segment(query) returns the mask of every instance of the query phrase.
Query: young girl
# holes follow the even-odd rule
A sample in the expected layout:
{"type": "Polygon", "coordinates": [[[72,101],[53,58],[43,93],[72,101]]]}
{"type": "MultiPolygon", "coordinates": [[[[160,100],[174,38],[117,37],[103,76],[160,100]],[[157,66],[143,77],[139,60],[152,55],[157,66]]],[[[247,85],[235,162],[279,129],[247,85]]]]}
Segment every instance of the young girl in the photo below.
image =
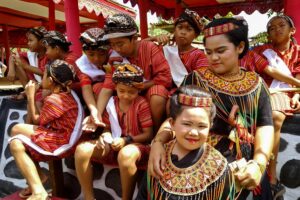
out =
{"type": "MultiPolygon", "coordinates": [[[[263,179],[262,190],[258,198],[265,199],[271,199],[264,174],[271,152],[274,134],[273,129],[271,108],[267,89],[262,80],[255,72],[248,72],[241,69],[239,65],[239,61],[247,52],[249,44],[248,39],[248,26],[243,20],[239,20],[232,18],[215,19],[204,28],[204,44],[209,64],[208,68],[200,68],[190,75],[186,80],[186,84],[194,84],[208,91],[212,94],[214,102],[217,108],[217,116],[214,121],[214,125],[211,130],[216,136],[216,140],[209,139],[211,143],[216,142],[215,146],[227,159],[230,162],[244,158],[249,161],[244,169],[239,171],[236,176],[237,180],[243,188],[250,190],[254,190],[263,179]]],[[[162,176],[161,168],[166,162],[164,156],[164,150],[161,143],[170,139],[172,135],[168,131],[164,131],[159,132],[154,140],[151,150],[151,154],[149,158],[149,171],[155,176],[162,176]]],[[[243,190],[238,199],[245,199],[248,195],[249,191],[243,190]]]]}
{"type": "Polygon", "coordinates": [[[219,152],[210,145],[206,143],[216,112],[216,108],[212,101],[211,95],[205,91],[194,86],[185,86],[178,89],[172,96],[170,100],[171,109],[170,120],[171,128],[175,135],[175,139],[165,145],[166,153],[166,163],[165,167],[162,171],[163,175],[160,180],[148,175],[148,187],[146,186],[147,182],[143,182],[137,197],[138,200],[150,199],[167,199],[171,200],[180,199],[209,199],[213,200],[222,199],[233,199],[235,192],[234,178],[228,168],[226,158],[219,152]]]}
{"type": "Polygon", "coordinates": [[[78,57],[68,49],[72,43],[67,41],[63,34],[58,31],[48,31],[45,35],[43,41],[44,46],[45,44],[46,50],[46,55],[50,61],[52,61],[58,59],[63,60],[72,65],[75,71],[76,75],[75,79],[72,84],[71,88],[79,95],[81,94],[79,83],[80,75],[81,77],[81,72],[78,68],[76,64],[76,59],[77,61],[78,57]]]}
{"type": "Polygon", "coordinates": [[[31,200],[41,200],[48,199],[48,195],[42,184],[41,178],[39,176],[39,165],[36,166],[34,161],[31,156],[38,157],[39,155],[54,156],[58,156],[70,148],[79,137],[82,114],[82,111],[78,97],[74,96],[74,93],[70,94],[70,86],[75,76],[73,67],[64,61],[60,60],[56,60],[48,66],[44,73],[42,83],[42,87],[51,91],[51,94],[44,99],[44,103],[40,112],[36,109],[35,102],[35,94],[39,86],[36,82],[31,81],[26,85],[25,89],[28,100],[29,108],[28,112],[30,112],[34,120],[34,124],[18,124],[14,126],[11,131],[10,146],[10,150],[21,172],[27,181],[31,195],[28,199],[31,200]],[[29,150],[29,155],[27,150],[29,150]]]}
{"type": "Polygon", "coordinates": [[[150,148],[147,144],[152,138],[152,122],[150,108],[149,104],[143,97],[139,96],[140,86],[143,81],[143,72],[139,67],[129,64],[125,64],[117,67],[113,74],[112,79],[116,85],[117,96],[111,97],[106,108],[106,111],[103,116],[103,122],[107,125],[104,131],[100,136],[98,140],[83,142],[77,146],[75,154],[75,163],[77,175],[84,195],[84,200],[91,200],[95,199],[93,192],[92,171],[91,161],[94,160],[100,163],[118,165],[120,170],[122,190],[122,200],[131,200],[135,186],[137,170],[137,165],[145,169],[147,165],[148,155],[150,148]]]}
{"type": "MultiPolygon", "coordinates": [[[[7,76],[8,81],[14,81],[17,77],[23,86],[23,88],[27,84],[29,80],[34,80],[40,82],[44,71],[45,70],[45,66],[48,60],[45,54],[46,50],[43,44],[42,45],[42,40],[47,31],[44,27],[38,27],[29,29],[26,35],[28,40],[28,46],[29,50],[27,53],[23,53],[19,55],[18,53],[12,55],[9,60],[9,70],[7,76]]],[[[20,99],[24,97],[22,94],[16,97],[16,98],[20,99]]]]}
{"type": "MultiPolygon", "coordinates": [[[[152,116],[154,125],[154,131],[159,128],[164,119],[167,97],[168,99],[168,89],[171,87],[172,79],[169,66],[161,50],[153,43],[149,41],[137,41],[137,35],[138,29],[136,23],[129,15],[123,14],[118,14],[107,18],[105,24],[105,33],[104,38],[108,40],[114,52],[110,56],[110,61],[119,58],[122,63],[129,63],[138,65],[144,71],[144,82],[140,84],[143,86],[142,92],[150,103],[152,116]]],[[[99,95],[98,102],[98,113],[102,113],[113,90],[115,89],[111,79],[111,74],[108,74],[105,79],[104,85],[99,95]]],[[[112,64],[116,64],[113,61],[112,64]]]]}
{"type": "Polygon", "coordinates": [[[108,53],[109,46],[108,46],[107,42],[103,41],[102,38],[104,34],[103,30],[99,28],[90,28],[81,34],[80,39],[84,53],[80,58],[76,60],[76,64],[82,73],[80,77],[79,77],[82,89],[82,94],[85,102],[90,112],[90,116],[92,121],[98,121],[98,112],[96,104],[98,96],[102,88],[103,83],[105,78],[105,72],[102,66],[107,63],[109,54],[108,53]]]}
{"type": "MultiPolygon", "coordinates": [[[[294,42],[293,37],[296,30],[293,22],[290,17],[283,15],[272,17],[267,25],[268,36],[271,43],[255,48],[254,50],[266,58],[271,66],[279,70],[286,75],[300,79],[300,47],[294,42]]],[[[284,187],[280,183],[276,175],[276,166],[279,147],[281,127],[287,115],[293,115],[291,114],[300,110],[299,93],[290,93],[278,92],[271,95],[272,110],[275,133],[275,138],[273,150],[274,159],[270,160],[269,170],[271,179],[270,179],[274,200],[281,196],[282,196],[285,191],[284,187]]],[[[271,89],[289,88],[291,87],[268,76],[262,76],[271,89]]]]}

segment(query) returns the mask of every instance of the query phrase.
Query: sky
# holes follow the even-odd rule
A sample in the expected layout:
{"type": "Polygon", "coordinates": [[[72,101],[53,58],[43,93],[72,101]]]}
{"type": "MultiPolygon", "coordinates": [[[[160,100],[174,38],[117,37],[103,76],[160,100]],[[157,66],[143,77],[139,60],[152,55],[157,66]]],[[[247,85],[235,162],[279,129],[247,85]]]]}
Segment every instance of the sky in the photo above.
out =
{"type": "MultiPolygon", "coordinates": [[[[256,11],[250,15],[246,14],[245,12],[241,12],[239,15],[244,17],[248,24],[249,28],[249,37],[251,37],[256,35],[261,32],[266,31],[266,25],[269,19],[267,15],[268,14],[261,14],[260,12],[256,11]]],[[[150,25],[150,21],[152,23],[154,23],[158,21],[158,19],[155,13],[153,16],[150,12],[147,13],[148,25],[150,25]]],[[[125,4],[123,2],[123,0],[113,0],[121,4],[125,5],[132,8],[131,3],[129,2],[125,4]]],[[[139,11],[138,6],[133,7],[133,9],[137,11],[137,22],[139,22],[139,11]]]]}

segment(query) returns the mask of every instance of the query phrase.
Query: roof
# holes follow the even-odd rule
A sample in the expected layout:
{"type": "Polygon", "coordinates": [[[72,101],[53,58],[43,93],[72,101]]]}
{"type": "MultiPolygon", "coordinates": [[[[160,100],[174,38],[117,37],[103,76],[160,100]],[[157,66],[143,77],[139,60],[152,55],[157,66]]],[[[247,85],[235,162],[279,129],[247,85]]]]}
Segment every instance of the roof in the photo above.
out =
{"type": "MultiPolygon", "coordinates": [[[[26,29],[31,27],[40,26],[47,26],[48,23],[49,3],[50,0],[0,0],[0,26],[5,24],[8,26],[10,42],[10,46],[22,46],[26,45],[26,39],[24,34],[26,29]]],[[[122,12],[128,14],[133,17],[137,16],[136,15],[135,11],[132,9],[122,5],[109,0],[78,0],[79,11],[81,28],[84,30],[87,28],[97,26],[98,24],[99,15],[103,15],[104,18],[113,14],[122,12]]],[[[60,31],[64,32],[65,28],[64,0],[52,0],[55,4],[55,19],[56,29],[60,31]]],[[[3,43],[2,32],[0,28],[0,44],[3,43]]]]}
{"type": "MultiPolygon", "coordinates": [[[[282,10],[284,5],[284,0],[200,0],[151,0],[149,3],[149,10],[153,13],[157,13],[157,15],[161,16],[166,19],[171,18],[169,17],[175,16],[175,12],[176,2],[180,2],[181,6],[184,8],[188,8],[197,12],[201,16],[205,16],[212,17],[218,13],[223,16],[230,12],[230,11],[235,14],[239,14],[241,11],[245,11],[248,15],[257,10],[262,13],[266,13],[270,9],[277,12],[282,10]]],[[[139,0],[123,0],[124,3],[131,2],[132,6],[135,6],[139,0]]]]}

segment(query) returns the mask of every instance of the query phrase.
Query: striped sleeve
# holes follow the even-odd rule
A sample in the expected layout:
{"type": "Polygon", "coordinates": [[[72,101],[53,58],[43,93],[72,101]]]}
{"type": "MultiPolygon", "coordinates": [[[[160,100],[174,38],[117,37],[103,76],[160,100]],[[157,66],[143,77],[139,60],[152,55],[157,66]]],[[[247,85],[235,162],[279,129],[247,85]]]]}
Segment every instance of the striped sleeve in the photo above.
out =
{"type": "Polygon", "coordinates": [[[139,103],[137,115],[137,120],[139,120],[140,126],[143,128],[147,128],[153,126],[152,116],[151,115],[150,106],[148,102],[142,97],[138,97],[142,99],[139,103]]]}

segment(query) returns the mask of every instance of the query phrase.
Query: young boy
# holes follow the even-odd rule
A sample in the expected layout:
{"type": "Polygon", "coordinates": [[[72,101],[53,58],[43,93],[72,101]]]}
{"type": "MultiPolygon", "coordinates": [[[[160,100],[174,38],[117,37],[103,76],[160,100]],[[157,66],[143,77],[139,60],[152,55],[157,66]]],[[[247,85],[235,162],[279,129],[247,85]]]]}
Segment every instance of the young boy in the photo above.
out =
{"type": "MultiPolygon", "coordinates": [[[[170,88],[172,83],[172,79],[169,66],[161,50],[153,43],[149,41],[137,41],[138,28],[133,19],[129,16],[125,14],[117,14],[106,19],[105,26],[105,34],[104,39],[108,39],[112,49],[116,52],[111,53],[110,59],[111,63],[115,64],[115,60],[119,59],[123,63],[129,63],[138,65],[144,72],[144,81],[139,85],[143,88],[142,92],[146,97],[150,103],[152,118],[153,116],[154,128],[154,132],[158,129],[162,121],[165,114],[166,103],[168,95],[168,88],[170,88]]],[[[114,88],[114,85],[111,79],[111,74],[108,74],[105,79],[102,92],[100,92],[97,104],[100,119],[100,114],[104,109],[110,96],[111,96],[114,88]]]]}
{"type": "Polygon", "coordinates": [[[149,103],[143,97],[139,96],[140,85],[143,81],[143,72],[139,67],[129,64],[125,64],[117,67],[113,74],[112,80],[116,85],[117,96],[111,97],[106,108],[106,111],[103,116],[103,121],[106,126],[105,130],[100,136],[98,140],[87,141],[82,143],[77,146],[75,154],[75,163],[77,175],[82,188],[85,200],[91,200],[95,199],[93,192],[92,177],[92,168],[91,161],[94,160],[103,164],[118,165],[120,170],[122,189],[122,200],[131,200],[134,191],[137,171],[137,165],[145,169],[147,165],[148,155],[150,148],[147,144],[152,138],[152,122],[149,103]]]}

